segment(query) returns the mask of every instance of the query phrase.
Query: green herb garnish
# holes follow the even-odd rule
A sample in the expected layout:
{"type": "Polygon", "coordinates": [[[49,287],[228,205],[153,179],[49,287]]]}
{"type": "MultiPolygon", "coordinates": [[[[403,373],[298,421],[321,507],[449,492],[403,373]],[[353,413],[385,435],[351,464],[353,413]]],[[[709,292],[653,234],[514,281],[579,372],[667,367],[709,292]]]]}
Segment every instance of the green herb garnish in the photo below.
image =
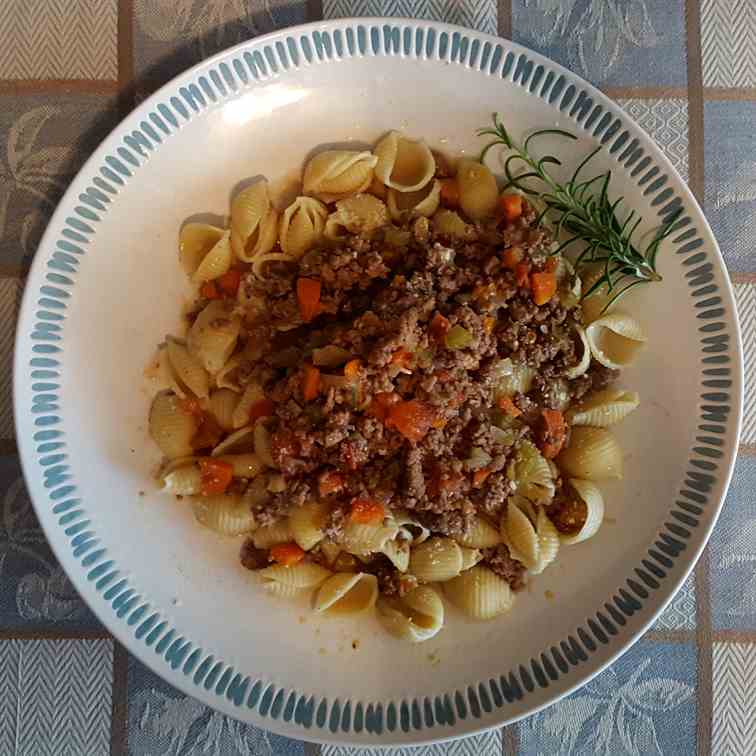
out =
{"type": "Polygon", "coordinates": [[[495,137],[481,152],[481,163],[492,146],[502,145],[513,153],[504,161],[504,170],[507,181],[503,190],[513,187],[540,200],[542,208],[536,223],[547,222],[552,225],[559,245],[552,254],[558,254],[577,242],[583,242],[585,246],[574,259],[576,271],[589,265],[603,266],[602,274],[582,296],[587,297],[605,287],[609,298],[604,311],[628,291],[639,284],[663,280],[656,268],[656,259],[661,242],[672,233],[682,210],[677,207],[657,230],[643,251],[633,243],[633,237],[643,218],[632,209],[621,223],[617,216],[624,197],[611,201],[608,195],[611,171],[580,180],[580,174],[602,147],[598,146],[582,160],[570,179],[564,185],[553,178],[547,170],[548,165],[563,165],[555,155],[534,156],[529,150],[534,140],[544,135],[556,135],[575,141],[576,135],[561,129],[543,129],[532,132],[520,146],[513,140],[495,113],[492,127],[478,130],[478,135],[495,137]],[[541,182],[545,187],[534,187],[530,181],[541,182]],[[569,237],[560,242],[563,235],[569,237]]]}

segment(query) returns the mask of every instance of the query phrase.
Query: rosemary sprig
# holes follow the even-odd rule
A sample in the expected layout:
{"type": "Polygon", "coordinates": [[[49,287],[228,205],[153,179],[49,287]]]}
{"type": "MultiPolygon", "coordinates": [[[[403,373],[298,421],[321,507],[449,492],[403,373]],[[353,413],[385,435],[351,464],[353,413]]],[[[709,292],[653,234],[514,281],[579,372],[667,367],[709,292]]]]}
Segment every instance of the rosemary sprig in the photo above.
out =
{"type": "Polygon", "coordinates": [[[583,242],[584,246],[574,259],[576,271],[588,265],[602,266],[600,276],[582,296],[590,296],[605,287],[609,298],[604,308],[606,310],[628,291],[639,284],[663,280],[656,268],[656,259],[661,242],[673,232],[681,207],[671,213],[657,230],[644,250],[639,249],[632,239],[643,218],[632,208],[621,223],[617,214],[625,198],[621,197],[613,201],[609,198],[611,170],[586,179],[580,177],[591,160],[603,147],[598,146],[584,158],[566,183],[560,183],[548,172],[547,165],[562,166],[561,161],[555,155],[535,156],[530,151],[531,144],[541,136],[556,135],[574,141],[578,137],[567,131],[556,128],[537,130],[529,134],[521,146],[514,141],[495,113],[492,127],[480,129],[477,135],[494,137],[482,151],[480,158],[482,163],[491,147],[502,145],[511,152],[504,161],[505,189],[513,187],[539,200],[542,208],[536,223],[548,222],[553,226],[555,237],[559,244],[552,254],[561,253],[575,243],[583,242]],[[543,186],[532,186],[531,181],[540,181],[543,186]]]}

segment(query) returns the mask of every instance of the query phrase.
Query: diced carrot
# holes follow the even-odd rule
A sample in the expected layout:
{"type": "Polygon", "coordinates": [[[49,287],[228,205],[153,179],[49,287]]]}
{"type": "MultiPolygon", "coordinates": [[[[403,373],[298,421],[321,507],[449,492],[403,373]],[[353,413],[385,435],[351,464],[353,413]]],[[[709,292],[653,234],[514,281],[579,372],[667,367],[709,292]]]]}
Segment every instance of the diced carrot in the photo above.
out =
{"type": "Polygon", "coordinates": [[[483,318],[483,325],[484,329],[487,334],[491,334],[496,326],[496,318],[488,316],[483,318]]]}
{"type": "Polygon", "coordinates": [[[419,400],[411,400],[407,401],[400,401],[389,408],[386,424],[397,429],[404,437],[413,442],[417,442],[423,439],[430,429],[436,417],[436,411],[431,405],[419,400]]]}
{"type": "Polygon", "coordinates": [[[308,363],[303,366],[302,387],[303,396],[306,401],[311,401],[317,398],[320,388],[321,377],[320,370],[316,367],[308,363]]]}
{"type": "Polygon", "coordinates": [[[230,463],[220,460],[212,458],[203,458],[199,460],[199,465],[201,477],[200,488],[200,493],[205,496],[217,494],[222,494],[226,491],[232,480],[233,476],[233,467],[230,463]]]}
{"type": "Polygon", "coordinates": [[[413,353],[403,347],[399,347],[393,354],[390,361],[392,365],[407,369],[411,368],[413,361],[413,353]]]}
{"type": "Polygon", "coordinates": [[[297,298],[302,319],[306,322],[312,321],[321,312],[321,284],[320,280],[310,278],[300,277],[297,281],[297,298]]]}
{"type": "Polygon", "coordinates": [[[202,284],[200,290],[200,294],[203,298],[213,300],[221,298],[221,294],[218,289],[216,285],[215,281],[207,281],[202,284]]]}
{"type": "Polygon", "coordinates": [[[500,205],[506,220],[512,222],[521,216],[523,211],[523,199],[521,195],[517,194],[503,194],[500,198],[500,205]]]}
{"type": "Polygon", "coordinates": [[[554,256],[550,256],[546,261],[544,270],[551,273],[555,272],[558,266],[558,259],[554,256]]]}
{"type": "Polygon", "coordinates": [[[436,429],[443,429],[446,425],[448,421],[444,417],[439,416],[432,422],[432,427],[436,429]]]}
{"type": "Polygon", "coordinates": [[[566,435],[567,429],[563,413],[561,411],[549,409],[544,409],[542,412],[543,424],[542,443],[541,450],[544,456],[549,459],[555,458],[561,450],[566,440],[566,435]]]}
{"type": "Polygon", "coordinates": [[[254,423],[258,418],[269,417],[273,415],[274,407],[274,403],[269,398],[264,398],[253,403],[249,411],[250,420],[254,423]]]}
{"type": "Polygon", "coordinates": [[[456,179],[449,178],[441,180],[440,200],[445,206],[454,208],[459,205],[459,187],[456,179]]]}
{"type": "Polygon", "coordinates": [[[528,288],[529,284],[529,279],[530,265],[526,262],[519,262],[516,266],[515,273],[517,286],[521,288],[528,288]]]}
{"type": "Polygon", "coordinates": [[[518,263],[522,261],[524,256],[524,252],[522,248],[517,246],[506,248],[502,254],[502,262],[505,267],[515,272],[518,263]]]}
{"type": "Polygon", "coordinates": [[[318,485],[319,493],[322,498],[339,492],[344,488],[345,482],[343,475],[334,471],[326,471],[319,476],[318,485]]]}
{"type": "Polygon", "coordinates": [[[451,325],[448,319],[439,313],[437,312],[432,319],[430,323],[430,332],[432,337],[439,342],[443,342],[447,334],[450,329],[451,325]]]}
{"type": "Polygon", "coordinates": [[[305,554],[304,550],[295,543],[291,542],[271,546],[269,554],[271,560],[283,566],[290,567],[296,565],[304,558],[305,554]]]}
{"type": "Polygon", "coordinates": [[[352,380],[356,380],[359,377],[362,370],[362,362],[358,359],[353,359],[346,363],[344,367],[344,376],[352,380]]]}
{"type": "Polygon", "coordinates": [[[378,392],[373,398],[366,411],[368,415],[374,417],[383,422],[387,419],[390,406],[398,402],[400,399],[399,395],[394,392],[378,392]]]}
{"type": "Polygon", "coordinates": [[[217,285],[224,296],[229,297],[236,297],[241,281],[242,274],[240,270],[236,269],[231,269],[217,279],[217,285]]]}
{"type": "Polygon", "coordinates": [[[531,274],[530,279],[533,300],[536,305],[544,305],[553,297],[556,292],[557,286],[556,277],[553,272],[541,271],[543,272],[535,272],[531,274]]]}
{"type": "Polygon", "coordinates": [[[491,470],[487,468],[481,468],[483,469],[476,470],[473,474],[473,486],[477,488],[481,486],[485,481],[491,473],[491,470]]]}
{"type": "Polygon", "coordinates": [[[385,516],[385,509],[381,503],[370,499],[355,499],[352,504],[350,518],[354,522],[361,524],[371,524],[381,522],[385,516]]]}
{"type": "Polygon", "coordinates": [[[436,465],[433,470],[430,477],[426,482],[426,489],[428,494],[432,497],[436,497],[443,493],[452,493],[458,489],[464,480],[462,475],[436,465]]]}
{"type": "Polygon", "coordinates": [[[514,403],[510,397],[502,396],[497,400],[498,407],[507,414],[512,417],[517,417],[523,413],[514,403]]]}
{"type": "Polygon", "coordinates": [[[179,405],[184,413],[198,417],[202,417],[203,411],[198,400],[192,397],[188,397],[180,401],[179,405]]]}

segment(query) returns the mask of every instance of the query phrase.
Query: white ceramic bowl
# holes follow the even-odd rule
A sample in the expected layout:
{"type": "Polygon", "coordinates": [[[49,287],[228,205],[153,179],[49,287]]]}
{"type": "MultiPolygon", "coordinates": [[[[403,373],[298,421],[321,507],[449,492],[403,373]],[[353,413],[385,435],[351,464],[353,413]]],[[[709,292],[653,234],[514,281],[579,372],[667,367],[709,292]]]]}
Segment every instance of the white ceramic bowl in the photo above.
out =
{"type": "Polygon", "coordinates": [[[691,569],[715,522],[733,467],[741,410],[741,350],[732,292],[714,238],[690,192],[657,147],[617,106],[574,74],[509,41],[437,23],[363,18],[292,28],[242,44],[185,72],[140,106],[109,136],[72,183],[47,229],[28,281],[17,338],[15,389],[17,430],[26,478],[41,522],[62,566],[101,620],[129,650],[172,684],[221,711],[288,736],[328,742],[415,743],[461,735],[514,721],[547,705],[592,677],[625,650],[657,616],[691,569]],[[157,457],[145,430],[148,401],[141,374],[158,340],[176,328],[186,285],[177,260],[177,232],[184,219],[199,212],[225,214],[233,185],[258,172],[280,181],[292,178],[314,146],[332,142],[370,143],[391,127],[422,137],[451,153],[477,153],[481,144],[474,131],[489,122],[492,111],[499,111],[513,134],[558,124],[581,137],[576,145],[557,147],[570,164],[601,140],[607,147],[594,167],[613,168],[613,188],[654,227],[659,212],[674,202],[682,207],[687,223],[663,248],[659,261],[663,283],[639,288],[624,305],[638,316],[650,337],[647,350],[622,379],[642,396],[642,406],[618,431],[626,454],[626,480],[607,487],[607,522],[595,539],[561,552],[558,565],[534,580],[510,614],[488,623],[469,622],[451,610],[444,632],[425,645],[405,645],[384,634],[373,619],[338,621],[316,618],[305,608],[268,598],[237,561],[238,541],[228,542],[197,526],[188,507],[158,493],[148,477],[157,457]]]}

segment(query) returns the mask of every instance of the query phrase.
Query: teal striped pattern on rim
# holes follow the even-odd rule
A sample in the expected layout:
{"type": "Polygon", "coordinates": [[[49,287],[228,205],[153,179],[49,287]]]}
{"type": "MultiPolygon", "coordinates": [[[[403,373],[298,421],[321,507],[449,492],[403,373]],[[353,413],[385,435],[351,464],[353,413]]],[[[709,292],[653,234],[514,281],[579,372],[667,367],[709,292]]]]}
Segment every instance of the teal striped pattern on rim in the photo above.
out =
{"type": "Polygon", "coordinates": [[[278,688],[209,654],[169,622],[159,607],[132,588],[122,568],[109,557],[105,534],[95,533],[67,462],[65,433],[59,412],[59,389],[65,346],[61,337],[62,323],[75,288],[79,260],[88,251],[99,224],[120,189],[182,125],[235,93],[290,69],[365,56],[398,56],[440,60],[507,80],[555,106],[581,130],[603,143],[621,169],[634,179],[662,221],[683,205],[670,186],[670,178],[626,127],[625,115],[618,108],[605,106],[562,69],[537,61],[506,41],[429,22],[364,22],[335,22],[330,29],[310,28],[245,44],[174,93],[163,91],[149,113],[98,166],[96,177],[78,199],[46,264],[45,283],[32,295],[36,303],[32,358],[26,367],[33,393],[36,457],[52,509],[83,572],[122,623],[173,670],[181,672],[191,683],[263,718],[296,723],[306,733],[370,733],[430,731],[429,738],[448,733],[459,720],[478,719],[550,685],[606,647],[655,591],[661,590],[673,565],[700,527],[714,485],[722,481],[723,438],[735,423],[737,397],[731,394],[736,337],[727,324],[734,319],[714,277],[711,255],[690,216],[678,218],[671,242],[682,265],[696,313],[701,366],[698,434],[690,455],[684,483],[647,553],[610,596],[572,633],[513,668],[434,698],[369,702],[316,698],[308,692],[278,688]]]}

